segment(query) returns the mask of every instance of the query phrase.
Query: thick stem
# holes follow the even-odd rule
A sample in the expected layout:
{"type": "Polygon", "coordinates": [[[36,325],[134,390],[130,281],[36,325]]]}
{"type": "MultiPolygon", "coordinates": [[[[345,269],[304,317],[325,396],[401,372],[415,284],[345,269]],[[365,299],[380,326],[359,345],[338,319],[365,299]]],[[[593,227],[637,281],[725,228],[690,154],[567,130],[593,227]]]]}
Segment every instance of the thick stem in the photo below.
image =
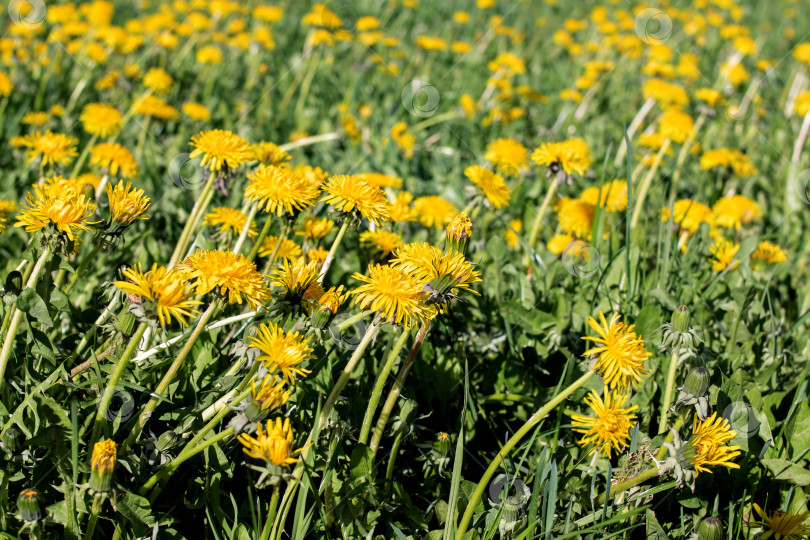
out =
{"type": "Polygon", "coordinates": [[[330,267],[335,256],[337,250],[348,228],[349,223],[346,219],[341,226],[320,271],[318,282],[322,283],[324,278],[330,267]]]}
{"type": "Polygon", "coordinates": [[[630,227],[634,229],[638,222],[642,212],[647,194],[651,186],[652,181],[663,158],[671,143],[670,139],[666,139],[656,155],[653,163],[648,173],[644,178],[639,189],[639,194],[634,206],[630,227]]]}
{"type": "MultiPolygon", "coordinates": [[[[270,227],[272,223],[272,215],[268,215],[264,225],[261,231],[255,241],[251,249],[251,250],[247,256],[248,260],[253,261],[256,257],[265,237],[267,236],[270,227]]],[[[276,254],[281,242],[281,238],[276,246],[276,254]]],[[[284,230],[286,233],[286,228],[284,230]]],[[[284,232],[281,234],[284,235],[284,232]]]]}
{"type": "Polygon", "coordinates": [[[372,422],[378,404],[385,384],[390,373],[401,351],[404,347],[410,333],[407,329],[402,331],[378,376],[370,397],[369,402],[362,424],[361,432],[358,440],[359,444],[365,445],[368,441],[372,422]]]}
{"type": "Polygon", "coordinates": [[[389,392],[377,422],[369,447],[374,455],[377,451],[390,415],[404,386],[405,380],[421,348],[421,346],[430,327],[431,321],[425,321],[420,328],[409,351],[408,356],[401,367],[393,386],[389,392]]]}
{"type": "Polygon", "coordinates": [[[559,181],[558,177],[555,175],[550,185],[533,222],[528,241],[529,248],[534,249],[537,238],[542,226],[542,220],[556,191],[559,181]]]}
{"type": "Polygon", "coordinates": [[[145,323],[141,323],[134,334],[131,338],[126,348],[118,360],[108,382],[95,417],[93,431],[89,442],[88,447],[92,448],[94,443],[97,441],[101,433],[103,423],[106,418],[109,405],[115,392],[118,382],[123,374],[130,359],[134,353],[148,325],[145,323]]]}
{"type": "Polygon", "coordinates": [[[185,251],[188,244],[189,240],[197,226],[198,222],[198,216],[201,217],[205,212],[210,201],[209,192],[211,194],[216,175],[211,173],[201,192],[199,197],[195,203],[181,233],[181,235],[169,261],[168,267],[171,268],[178,262],[185,251]]]}
{"type": "Polygon", "coordinates": [[[178,355],[170,366],[168,370],[153,393],[156,396],[151,398],[139,416],[129,435],[118,451],[121,452],[135,442],[160,400],[160,396],[164,393],[181,367],[196,341],[213,314],[219,306],[220,301],[213,301],[200,318],[193,332],[178,355]]]}
{"type": "Polygon", "coordinates": [[[273,488],[271,499],[269,506],[268,513],[264,526],[261,532],[260,540],[265,540],[269,537],[271,526],[274,521],[278,505],[280,489],[279,484],[275,484],[273,488]]]}
{"type": "Polygon", "coordinates": [[[564,401],[575,391],[587,382],[596,372],[594,370],[590,370],[532,415],[520,429],[510,438],[493,459],[477,486],[470,499],[456,533],[456,540],[462,540],[472,519],[474,511],[492,477],[498,469],[502,461],[521,440],[548,414],[564,401]]]}
{"type": "MultiPolygon", "coordinates": [[[[9,308],[12,312],[7,333],[5,335],[2,348],[0,351],[0,390],[5,380],[4,375],[13,347],[16,336],[23,314],[16,306],[16,304],[9,308]]],[[[50,248],[46,248],[42,253],[36,262],[23,290],[30,288],[34,288],[38,277],[47,260],[51,254],[50,248]]]]}
{"type": "MultiPolygon", "coordinates": [[[[612,487],[610,491],[610,496],[616,497],[615,496],[658,475],[658,471],[657,467],[653,467],[642,472],[631,478],[612,487]]],[[[601,494],[597,500],[598,505],[602,506],[608,494],[608,492],[601,494]]]]}
{"type": "Polygon", "coordinates": [[[667,417],[668,411],[671,405],[676,374],[678,362],[678,350],[676,346],[673,350],[670,356],[670,360],[665,389],[662,402],[658,429],[658,433],[664,433],[667,425],[667,417]]]}
{"type": "Polygon", "coordinates": [[[257,211],[257,204],[252,204],[245,224],[232,250],[235,253],[239,253],[243,244],[248,236],[251,224],[253,223],[254,218],[257,211]]]}

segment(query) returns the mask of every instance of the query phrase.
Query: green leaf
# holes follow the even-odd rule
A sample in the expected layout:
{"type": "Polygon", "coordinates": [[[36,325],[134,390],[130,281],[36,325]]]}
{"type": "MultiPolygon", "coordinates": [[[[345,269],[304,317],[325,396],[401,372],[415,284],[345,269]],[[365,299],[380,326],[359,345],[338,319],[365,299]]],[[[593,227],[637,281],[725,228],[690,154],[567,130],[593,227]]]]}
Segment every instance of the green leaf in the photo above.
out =
{"type": "Polygon", "coordinates": [[[150,527],[155,524],[155,519],[152,515],[151,507],[147,499],[141,496],[129,492],[125,492],[123,497],[119,497],[117,501],[117,507],[119,512],[124,515],[127,519],[136,524],[141,524],[145,526],[150,527]]]}
{"type": "Polygon", "coordinates": [[[71,309],[70,303],[68,298],[63,292],[55,288],[50,291],[50,304],[54,306],[58,311],[63,312],[69,313],[71,309]]]}
{"type": "Polygon", "coordinates": [[[24,313],[36,319],[42,327],[47,328],[53,327],[53,322],[49,314],[45,301],[38,295],[34,289],[29,288],[22,291],[16,301],[17,308],[24,313]]]}
{"type": "Polygon", "coordinates": [[[786,429],[785,434],[790,446],[792,459],[799,459],[799,457],[805,455],[810,445],[810,405],[806,402],[802,402],[797,411],[791,419],[786,429]]]}
{"type": "Polygon", "coordinates": [[[761,462],[773,473],[776,480],[787,481],[799,486],[805,486],[810,485],[810,471],[787,460],[781,459],[762,459],[761,462]]]}
{"type": "Polygon", "coordinates": [[[352,450],[350,473],[352,483],[364,481],[373,483],[376,472],[374,465],[374,454],[367,445],[359,444],[352,450]]]}
{"type": "Polygon", "coordinates": [[[647,508],[646,515],[646,538],[653,540],[668,540],[669,538],[659,523],[653,511],[647,508]]]}
{"type": "Polygon", "coordinates": [[[7,305],[11,305],[17,298],[21,292],[23,283],[22,275],[18,270],[13,270],[8,275],[5,281],[3,296],[3,300],[7,305]]]}
{"type": "Polygon", "coordinates": [[[31,344],[32,344],[31,351],[47,360],[54,366],[56,365],[56,356],[53,345],[47,335],[40,330],[29,326],[29,331],[32,337],[31,344]]]}

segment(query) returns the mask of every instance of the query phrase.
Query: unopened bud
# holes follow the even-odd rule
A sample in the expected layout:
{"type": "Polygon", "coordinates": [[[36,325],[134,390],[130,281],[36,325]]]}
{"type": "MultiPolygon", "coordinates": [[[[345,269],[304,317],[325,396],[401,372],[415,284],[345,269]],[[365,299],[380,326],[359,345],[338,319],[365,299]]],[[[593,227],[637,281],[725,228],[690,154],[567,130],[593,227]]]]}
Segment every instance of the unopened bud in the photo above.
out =
{"type": "Polygon", "coordinates": [[[671,319],[671,325],[673,330],[681,333],[689,331],[690,319],[690,311],[688,307],[684,305],[681,305],[673,311],[671,319]]]}
{"type": "Polygon", "coordinates": [[[694,397],[701,397],[705,395],[708,389],[710,381],[710,375],[707,369],[702,367],[695,367],[688,375],[685,381],[682,389],[685,393],[694,397]]]}
{"type": "Polygon", "coordinates": [[[459,252],[466,255],[466,252],[472,232],[472,225],[471,221],[464,211],[454,217],[446,228],[446,237],[447,249],[459,252]]]}
{"type": "Polygon", "coordinates": [[[2,439],[3,448],[5,449],[8,454],[15,455],[21,451],[24,437],[23,436],[16,427],[12,426],[3,434],[2,439]]]}
{"type": "Polygon", "coordinates": [[[704,519],[700,524],[697,531],[698,537],[701,540],[722,540],[724,537],[724,533],[722,524],[722,520],[713,516],[711,516],[704,519]]]}
{"type": "Polygon", "coordinates": [[[29,488],[23,490],[18,497],[17,501],[18,511],[22,520],[28,522],[42,520],[42,513],[39,501],[40,493],[35,489],[29,488]]]}
{"type": "Polygon", "coordinates": [[[107,440],[95,443],[91,461],[91,470],[90,487],[93,491],[102,493],[110,491],[112,487],[113,474],[116,463],[116,443],[109,439],[107,440]]]}
{"type": "Polygon", "coordinates": [[[451,440],[449,434],[441,431],[438,435],[436,440],[433,445],[434,449],[443,457],[445,457],[449,454],[451,447],[451,440]]]}

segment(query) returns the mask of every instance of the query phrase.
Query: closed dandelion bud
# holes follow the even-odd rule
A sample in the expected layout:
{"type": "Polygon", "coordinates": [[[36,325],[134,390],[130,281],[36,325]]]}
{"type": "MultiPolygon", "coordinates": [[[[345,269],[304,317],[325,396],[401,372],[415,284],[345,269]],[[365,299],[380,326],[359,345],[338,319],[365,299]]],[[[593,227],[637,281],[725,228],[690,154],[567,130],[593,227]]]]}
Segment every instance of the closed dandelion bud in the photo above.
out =
{"type": "Polygon", "coordinates": [[[452,250],[466,255],[467,249],[472,232],[472,226],[471,221],[464,211],[454,217],[446,228],[446,246],[448,250],[452,250]]]}
{"type": "Polygon", "coordinates": [[[317,308],[313,310],[310,320],[313,327],[320,330],[325,329],[333,320],[341,304],[344,302],[348,295],[347,293],[343,293],[343,287],[342,285],[337,288],[332,287],[329,291],[325,292],[319,299],[317,308]]]}
{"type": "Polygon", "coordinates": [[[135,315],[129,312],[130,305],[126,304],[122,309],[118,315],[115,327],[123,336],[129,337],[133,336],[136,319],[135,315]]]}
{"type": "Polygon", "coordinates": [[[178,435],[173,431],[167,431],[160,435],[157,440],[155,445],[157,450],[162,453],[174,446],[178,439],[178,435]]]}
{"type": "Polygon", "coordinates": [[[724,533],[722,524],[722,520],[714,516],[710,516],[703,520],[698,527],[697,533],[699,540],[722,540],[724,537],[724,533]]]}
{"type": "Polygon", "coordinates": [[[681,305],[673,311],[671,319],[672,330],[683,333],[688,331],[690,323],[690,311],[688,307],[684,305],[681,305]]]}
{"type": "Polygon", "coordinates": [[[523,507],[524,501],[518,497],[508,497],[503,501],[501,519],[499,523],[499,531],[502,537],[513,537],[520,533],[525,527],[527,523],[526,517],[523,511],[523,507]]]}
{"type": "Polygon", "coordinates": [[[22,450],[23,436],[18,429],[12,426],[2,435],[2,444],[7,453],[14,455],[18,454],[22,450]]]}
{"type": "Polygon", "coordinates": [[[442,456],[440,457],[445,457],[449,454],[451,447],[451,440],[449,434],[441,431],[438,435],[436,440],[433,445],[434,450],[442,456]]]}
{"type": "Polygon", "coordinates": [[[708,370],[702,367],[696,367],[688,375],[683,386],[683,392],[694,397],[701,397],[705,395],[709,387],[710,377],[708,370]]]}
{"type": "Polygon", "coordinates": [[[111,490],[114,469],[116,462],[116,443],[110,439],[95,443],[91,461],[91,468],[90,489],[96,492],[107,492],[111,490]]]}
{"type": "Polygon", "coordinates": [[[22,491],[18,497],[17,502],[18,512],[22,520],[28,522],[42,520],[42,513],[39,501],[40,493],[35,489],[29,488],[22,491]]]}

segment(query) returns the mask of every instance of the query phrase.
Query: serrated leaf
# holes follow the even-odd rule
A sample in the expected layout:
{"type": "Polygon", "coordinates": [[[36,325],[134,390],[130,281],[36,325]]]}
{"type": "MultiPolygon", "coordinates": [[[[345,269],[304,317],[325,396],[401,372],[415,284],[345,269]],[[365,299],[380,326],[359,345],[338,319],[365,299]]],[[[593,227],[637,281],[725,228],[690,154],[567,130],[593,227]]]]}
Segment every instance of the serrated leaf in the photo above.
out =
{"type": "Polygon", "coordinates": [[[659,523],[653,511],[647,508],[646,515],[646,537],[651,540],[668,540],[669,538],[659,523]]]}
{"type": "Polygon", "coordinates": [[[151,508],[147,499],[141,496],[129,492],[125,492],[123,497],[118,497],[117,504],[118,511],[122,514],[129,520],[134,523],[150,527],[156,522],[152,514],[151,508]]]}
{"type": "Polygon", "coordinates": [[[359,444],[352,450],[351,461],[350,475],[353,483],[361,481],[373,482],[375,474],[374,460],[374,454],[367,445],[359,444]]]}

